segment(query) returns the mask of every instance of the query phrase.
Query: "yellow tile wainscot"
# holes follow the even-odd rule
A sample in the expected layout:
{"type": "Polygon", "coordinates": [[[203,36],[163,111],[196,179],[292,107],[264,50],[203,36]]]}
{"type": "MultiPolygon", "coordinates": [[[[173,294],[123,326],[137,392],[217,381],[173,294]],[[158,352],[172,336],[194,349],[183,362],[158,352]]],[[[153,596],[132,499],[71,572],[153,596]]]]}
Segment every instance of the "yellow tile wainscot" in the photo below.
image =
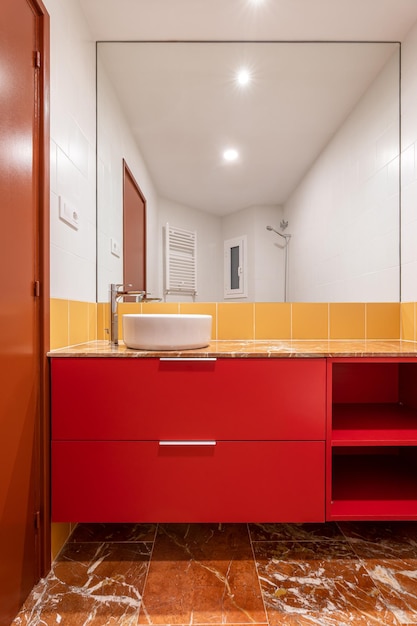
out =
{"type": "MultiPolygon", "coordinates": [[[[410,341],[416,341],[416,304],[412,302],[402,303],[229,303],[222,302],[193,303],[119,303],[119,337],[122,337],[122,317],[124,313],[195,313],[213,315],[212,340],[218,340],[383,340],[400,339],[410,341]]],[[[52,299],[51,304],[51,349],[97,340],[107,340],[109,324],[109,303],[85,303],[68,300],[52,299]]]]}

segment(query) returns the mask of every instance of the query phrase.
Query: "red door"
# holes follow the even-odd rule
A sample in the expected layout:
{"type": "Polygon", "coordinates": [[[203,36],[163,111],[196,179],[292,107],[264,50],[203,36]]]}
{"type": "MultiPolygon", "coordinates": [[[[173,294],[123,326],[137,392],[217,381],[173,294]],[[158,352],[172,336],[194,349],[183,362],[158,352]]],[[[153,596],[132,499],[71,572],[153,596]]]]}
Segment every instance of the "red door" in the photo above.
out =
{"type": "Polygon", "coordinates": [[[125,161],[123,161],[123,217],[124,239],[123,245],[124,251],[124,284],[127,285],[131,284],[135,289],[146,291],[146,201],[139,187],[125,161]]]}
{"type": "Polygon", "coordinates": [[[44,161],[46,157],[41,139],[44,135],[43,97],[44,81],[41,52],[45,44],[45,9],[33,0],[2,0],[0,27],[0,207],[2,222],[0,233],[0,624],[9,624],[41,573],[41,556],[38,521],[41,517],[41,461],[40,457],[43,365],[41,345],[43,341],[43,299],[47,290],[42,280],[43,266],[43,228],[41,208],[45,177],[44,161]]]}

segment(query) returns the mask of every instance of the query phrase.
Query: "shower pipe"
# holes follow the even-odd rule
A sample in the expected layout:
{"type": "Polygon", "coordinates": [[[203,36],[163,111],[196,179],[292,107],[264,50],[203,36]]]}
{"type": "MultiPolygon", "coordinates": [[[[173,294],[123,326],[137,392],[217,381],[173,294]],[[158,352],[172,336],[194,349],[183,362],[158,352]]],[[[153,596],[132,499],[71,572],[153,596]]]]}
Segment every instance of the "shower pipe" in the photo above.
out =
{"type": "Polygon", "coordinates": [[[284,283],[284,302],[288,302],[288,246],[291,235],[289,234],[283,234],[271,226],[267,224],[266,229],[275,233],[281,237],[285,240],[285,260],[284,283]]]}

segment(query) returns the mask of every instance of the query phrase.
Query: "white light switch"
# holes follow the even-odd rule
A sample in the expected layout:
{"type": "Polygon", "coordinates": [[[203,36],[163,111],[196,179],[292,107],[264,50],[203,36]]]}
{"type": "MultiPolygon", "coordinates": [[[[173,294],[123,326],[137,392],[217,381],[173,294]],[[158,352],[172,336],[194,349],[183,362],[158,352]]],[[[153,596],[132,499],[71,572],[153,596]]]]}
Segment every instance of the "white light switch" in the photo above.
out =
{"type": "Polygon", "coordinates": [[[110,239],[111,247],[111,254],[119,258],[121,255],[121,248],[120,244],[116,239],[112,238],[110,239]]]}
{"type": "Polygon", "coordinates": [[[79,225],[79,215],[76,209],[66,200],[61,196],[59,196],[59,215],[60,219],[78,231],[79,225]]]}

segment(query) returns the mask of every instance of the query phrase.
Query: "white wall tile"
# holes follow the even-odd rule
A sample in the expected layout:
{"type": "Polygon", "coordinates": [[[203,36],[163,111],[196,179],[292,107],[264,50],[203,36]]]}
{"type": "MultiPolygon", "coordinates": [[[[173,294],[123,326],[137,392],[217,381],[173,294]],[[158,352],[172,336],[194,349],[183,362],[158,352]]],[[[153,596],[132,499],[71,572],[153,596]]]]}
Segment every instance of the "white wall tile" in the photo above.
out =
{"type": "Polygon", "coordinates": [[[417,301],[417,179],[415,147],[417,140],[417,23],[407,36],[402,46],[402,74],[401,83],[402,97],[401,101],[402,113],[401,127],[403,152],[401,169],[402,187],[402,223],[401,244],[402,248],[401,297],[403,301],[417,301]]]}
{"type": "Polygon", "coordinates": [[[415,148],[416,144],[414,142],[406,148],[402,150],[401,157],[401,184],[403,190],[410,184],[416,180],[417,176],[416,162],[415,153],[415,148]]]}
{"type": "Polygon", "coordinates": [[[78,3],[63,1],[47,0],[45,4],[51,19],[51,233],[51,296],[86,301],[96,301],[95,259],[96,255],[95,214],[95,44],[89,32],[78,3]],[[79,227],[76,231],[59,219],[59,200],[60,196],[70,203],[79,215],[79,227]]]}

